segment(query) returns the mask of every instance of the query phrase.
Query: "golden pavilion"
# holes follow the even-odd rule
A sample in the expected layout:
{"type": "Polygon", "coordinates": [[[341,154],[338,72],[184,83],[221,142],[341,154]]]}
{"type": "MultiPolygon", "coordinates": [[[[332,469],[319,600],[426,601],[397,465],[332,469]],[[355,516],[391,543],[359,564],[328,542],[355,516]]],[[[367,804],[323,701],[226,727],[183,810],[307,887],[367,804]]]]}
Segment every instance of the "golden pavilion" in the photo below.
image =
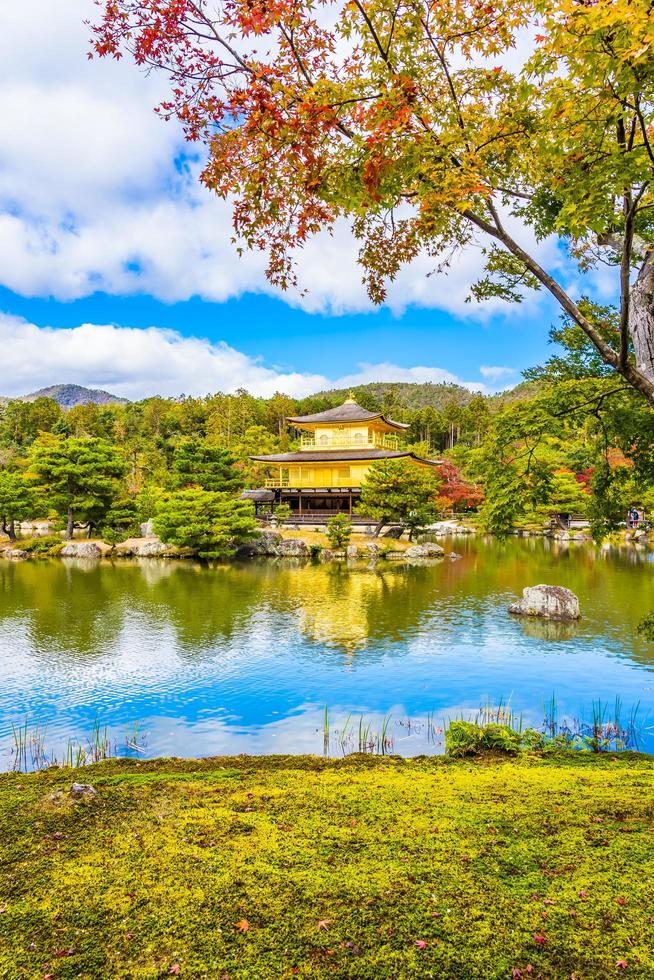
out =
{"type": "Polygon", "coordinates": [[[271,503],[287,503],[297,518],[324,518],[336,512],[352,513],[371,464],[378,460],[406,458],[421,466],[439,466],[439,461],[423,459],[402,448],[403,437],[409,426],[385,417],[382,413],[364,410],[350,396],[341,406],[311,415],[287,418],[287,422],[301,432],[299,450],[295,452],[249,457],[254,461],[266,464],[271,474],[264,487],[271,503]]]}

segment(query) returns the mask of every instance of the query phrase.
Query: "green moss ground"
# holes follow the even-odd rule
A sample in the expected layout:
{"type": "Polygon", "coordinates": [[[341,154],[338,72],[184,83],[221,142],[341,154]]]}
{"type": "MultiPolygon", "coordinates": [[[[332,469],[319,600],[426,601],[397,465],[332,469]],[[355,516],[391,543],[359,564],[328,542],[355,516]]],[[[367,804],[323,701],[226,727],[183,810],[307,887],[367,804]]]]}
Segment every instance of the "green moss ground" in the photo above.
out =
{"type": "Polygon", "coordinates": [[[239,758],[198,761],[109,762],[80,771],[55,769],[29,776],[0,775],[0,978],[154,978],[175,975],[192,978],[505,978],[518,977],[565,978],[654,977],[654,760],[644,757],[576,757],[569,759],[498,761],[399,760],[357,757],[335,763],[304,757],[239,758]],[[73,802],[67,791],[74,778],[94,783],[97,797],[73,802]]]}

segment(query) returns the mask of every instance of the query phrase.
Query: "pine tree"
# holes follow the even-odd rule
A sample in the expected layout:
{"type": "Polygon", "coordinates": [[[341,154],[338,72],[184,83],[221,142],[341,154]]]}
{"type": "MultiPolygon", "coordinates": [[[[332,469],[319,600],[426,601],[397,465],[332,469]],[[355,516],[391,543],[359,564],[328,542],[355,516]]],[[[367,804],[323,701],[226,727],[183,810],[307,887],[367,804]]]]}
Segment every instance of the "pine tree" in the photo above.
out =
{"type": "Polygon", "coordinates": [[[49,500],[60,515],[66,519],[66,538],[72,538],[76,516],[82,515],[89,523],[89,527],[98,524],[118,495],[120,488],[120,480],[125,474],[126,464],[119,451],[108,441],[96,438],[61,438],[45,435],[35,442],[31,458],[31,469],[41,487],[46,491],[49,500]]]}
{"type": "Polygon", "coordinates": [[[196,439],[188,439],[179,443],[174,452],[173,465],[175,488],[182,489],[186,487],[195,486],[207,491],[233,493],[240,491],[244,485],[243,475],[234,467],[236,459],[229,451],[211,445],[204,441],[196,439]]]}
{"type": "Polygon", "coordinates": [[[392,459],[372,464],[362,487],[359,512],[378,520],[376,536],[383,526],[391,521],[401,522],[410,528],[410,537],[436,517],[435,503],[438,496],[439,480],[433,469],[417,465],[406,459],[392,459]]]}
{"type": "Polygon", "coordinates": [[[5,469],[0,469],[0,527],[12,542],[16,540],[15,523],[34,516],[34,508],[36,504],[36,492],[22,473],[5,469]]]}
{"type": "Polygon", "coordinates": [[[239,546],[253,536],[257,528],[252,503],[235,498],[229,494],[209,491],[191,487],[170,494],[160,507],[154,521],[154,530],[164,542],[192,550],[204,558],[221,558],[231,556],[239,546]]]}

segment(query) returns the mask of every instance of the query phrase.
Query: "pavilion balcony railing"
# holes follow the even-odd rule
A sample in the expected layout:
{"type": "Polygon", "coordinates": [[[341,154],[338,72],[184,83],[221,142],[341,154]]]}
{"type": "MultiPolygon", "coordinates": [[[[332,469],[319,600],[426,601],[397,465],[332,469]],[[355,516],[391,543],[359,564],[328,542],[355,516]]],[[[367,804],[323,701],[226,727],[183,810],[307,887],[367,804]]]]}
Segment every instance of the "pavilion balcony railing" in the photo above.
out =
{"type": "Polygon", "coordinates": [[[347,435],[340,436],[336,435],[331,436],[323,435],[307,434],[301,436],[301,449],[320,450],[345,449],[369,449],[380,448],[392,450],[400,449],[400,442],[398,437],[391,434],[369,433],[367,437],[361,435],[357,436],[347,435]]]}
{"type": "Polygon", "coordinates": [[[360,490],[360,484],[347,475],[337,476],[337,475],[322,474],[312,478],[301,476],[288,477],[284,476],[265,479],[265,488],[270,489],[283,489],[287,488],[298,489],[326,489],[341,488],[347,490],[351,489],[360,490]]]}

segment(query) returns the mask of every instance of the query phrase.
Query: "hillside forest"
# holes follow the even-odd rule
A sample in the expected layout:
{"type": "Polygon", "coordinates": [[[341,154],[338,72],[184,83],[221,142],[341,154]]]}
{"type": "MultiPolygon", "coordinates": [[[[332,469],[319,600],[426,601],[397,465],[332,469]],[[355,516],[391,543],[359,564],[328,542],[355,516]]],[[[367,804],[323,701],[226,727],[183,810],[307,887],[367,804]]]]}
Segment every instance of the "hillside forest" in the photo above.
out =
{"type": "MultiPolygon", "coordinates": [[[[432,494],[433,515],[468,514],[489,532],[502,536],[517,527],[542,527],[558,512],[588,517],[594,537],[600,540],[623,524],[628,507],[654,512],[654,412],[645,399],[604,364],[581,330],[566,318],[550,332],[556,353],[545,363],[526,372],[524,383],[500,395],[484,396],[454,385],[369,384],[353,390],[360,405],[410,424],[406,444],[419,455],[443,460],[432,494]]],[[[63,409],[53,397],[5,401],[0,407],[0,520],[3,531],[12,538],[16,522],[50,516],[69,531],[80,524],[114,542],[134,532],[142,522],[163,513],[165,522],[184,511],[190,524],[201,523],[217,505],[229,531],[250,533],[253,525],[250,503],[238,500],[241,489],[261,487],[267,471],[248,457],[291,450],[298,446],[298,432],[288,426],[286,417],[317,412],[340,404],[348,392],[331,391],[296,400],[280,392],[266,399],[241,390],[231,394],[171,398],[149,397],[135,403],[85,404],[63,409]]],[[[613,312],[597,310],[610,330],[613,312]]]]}

